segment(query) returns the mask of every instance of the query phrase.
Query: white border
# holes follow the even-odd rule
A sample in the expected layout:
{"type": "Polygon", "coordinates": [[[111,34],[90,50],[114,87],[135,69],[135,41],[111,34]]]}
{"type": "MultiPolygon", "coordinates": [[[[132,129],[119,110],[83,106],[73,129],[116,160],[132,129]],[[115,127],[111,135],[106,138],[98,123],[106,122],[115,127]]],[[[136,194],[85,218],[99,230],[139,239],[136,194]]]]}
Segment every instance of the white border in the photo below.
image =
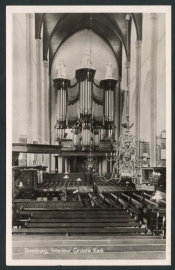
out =
{"type": "Polygon", "coordinates": [[[70,265],[135,265],[171,265],[171,185],[171,113],[171,6],[113,6],[100,6],[96,5],[94,6],[7,6],[6,11],[6,47],[7,51],[6,55],[7,59],[6,72],[7,76],[6,83],[6,114],[7,118],[6,157],[7,157],[6,162],[6,264],[9,265],[70,265]],[[136,12],[145,13],[166,13],[166,90],[166,112],[167,150],[167,194],[170,196],[167,196],[167,227],[166,231],[167,235],[166,242],[166,260],[160,261],[156,260],[100,260],[96,261],[92,260],[36,260],[38,261],[30,260],[12,260],[12,230],[11,226],[12,222],[12,178],[11,162],[12,158],[12,14],[15,13],[80,13],[84,12],[99,13],[110,13],[131,12],[138,13],[136,12]]]}

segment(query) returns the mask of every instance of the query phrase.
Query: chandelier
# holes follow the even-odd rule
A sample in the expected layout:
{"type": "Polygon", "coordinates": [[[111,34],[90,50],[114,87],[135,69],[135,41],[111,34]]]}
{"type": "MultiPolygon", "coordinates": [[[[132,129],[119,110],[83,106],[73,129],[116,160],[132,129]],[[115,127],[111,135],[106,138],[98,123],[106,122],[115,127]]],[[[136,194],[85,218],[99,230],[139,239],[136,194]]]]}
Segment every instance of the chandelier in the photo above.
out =
{"type": "MultiPolygon", "coordinates": [[[[109,161],[113,160],[115,162],[113,166],[111,178],[107,179],[104,175],[99,175],[100,179],[105,182],[111,181],[113,178],[117,184],[127,184],[125,185],[132,184],[142,184],[142,167],[145,163],[149,157],[144,156],[137,158],[136,151],[138,154],[137,148],[136,150],[137,144],[136,146],[135,138],[132,134],[130,130],[134,124],[130,124],[129,109],[130,90],[129,71],[129,45],[128,32],[130,16],[127,14],[126,18],[127,24],[127,53],[126,57],[127,77],[127,87],[125,95],[126,109],[126,121],[121,125],[125,129],[124,134],[120,136],[117,143],[113,144],[113,146],[115,149],[115,153],[108,156],[106,153],[106,159],[109,161]]],[[[111,111],[106,103],[111,95],[109,89],[113,89],[107,85],[103,81],[103,84],[107,90],[105,94],[105,101],[106,99],[105,107],[105,120],[108,124],[112,120],[111,115],[111,111]]],[[[159,172],[158,174],[153,171],[152,176],[153,179],[158,179],[160,176],[159,172]]],[[[115,84],[115,82],[112,83],[115,84]]]]}

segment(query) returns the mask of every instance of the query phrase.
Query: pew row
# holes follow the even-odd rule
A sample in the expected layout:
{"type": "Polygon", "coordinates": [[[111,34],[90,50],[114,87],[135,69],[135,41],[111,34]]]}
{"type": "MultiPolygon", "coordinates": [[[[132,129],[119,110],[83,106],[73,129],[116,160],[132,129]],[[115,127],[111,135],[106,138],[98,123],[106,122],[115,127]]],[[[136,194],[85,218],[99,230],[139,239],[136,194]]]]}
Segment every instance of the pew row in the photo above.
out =
{"type": "Polygon", "coordinates": [[[98,209],[84,210],[84,211],[77,209],[77,211],[65,210],[64,211],[58,210],[49,210],[49,211],[41,209],[40,210],[30,209],[21,209],[18,213],[18,228],[13,228],[12,233],[24,233],[28,234],[33,233],[45,233],[49,234],[53,233],[70,235],[79,234],[98,234],[106,235],[114,234],[112,235],[121,234],[141,235],[147,233],[147,227],[141,227],[141,222],[136,222],[134,218],[131,218],[128,212],[110,208],[106,210],[98,209]],[[24,217],[28,217],[25,221],[24,217]]]}

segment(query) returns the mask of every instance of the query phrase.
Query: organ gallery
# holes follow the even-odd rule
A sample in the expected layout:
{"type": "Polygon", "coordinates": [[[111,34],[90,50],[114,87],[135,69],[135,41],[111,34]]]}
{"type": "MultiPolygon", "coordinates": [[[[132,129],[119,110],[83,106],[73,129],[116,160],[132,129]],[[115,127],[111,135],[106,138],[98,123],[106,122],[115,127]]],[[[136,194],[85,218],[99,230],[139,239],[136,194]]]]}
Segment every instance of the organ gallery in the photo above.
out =
{"type": "MultiPolygon", "coordinates": [[[[145,251],[145,259],[153,259],[152,250],[156,259],[165,257],[166,221],[166,106],[165,43],[165,14],[151,13],[26,13],[24,14],[13,14],[13,46],[12,117],[12,233],[14,237],[29,239],[36,236],[47,235],[73,237],[93,237],[122,239],[130,239],[136,255],[127,255],[130,260],[140,256],[140,250],[145,251]],[[134,244],[135,238],[143,239],[142,246],[134,244]],[[152,246],[145,247],[149,238],[152,246]],[[159,247],[159,239],[162,243],[159,247]]],[[[82,254],[81,250],[77,245],[75,253],[82,254]]],[[[115,246],[110,252],[118,252],[119,247],[115,246]]],[[[105,248],[99,246],[100,253],[105,252],[105,248]]],[[[131,248],[126,245],[124,250],[129,252],[131,248]]],[[[15,253],[13,258],[18,259],[20,255],[15,253]]]]}

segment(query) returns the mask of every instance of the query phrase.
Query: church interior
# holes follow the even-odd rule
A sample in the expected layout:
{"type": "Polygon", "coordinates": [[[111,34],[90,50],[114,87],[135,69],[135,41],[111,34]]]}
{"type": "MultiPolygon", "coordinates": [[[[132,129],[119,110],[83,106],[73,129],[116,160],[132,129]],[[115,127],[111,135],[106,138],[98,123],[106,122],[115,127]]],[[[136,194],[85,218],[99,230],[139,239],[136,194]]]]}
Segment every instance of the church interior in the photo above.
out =
{"type": "Polygon", "coordinates": [[[160,13],[21,13],[13,13],[12,61],[12,243],[14,259],[74,259],[104,259],[127,260],[132,259],[163,260],[166,256],[166,47],[165,14],[160,13]],[[34,246],[34,252],[29,248],[34,246]],[[42,251],[44,246],[47,252],[42,251]],[[28,250],[26,254],[24,247],[28,250]]]}

